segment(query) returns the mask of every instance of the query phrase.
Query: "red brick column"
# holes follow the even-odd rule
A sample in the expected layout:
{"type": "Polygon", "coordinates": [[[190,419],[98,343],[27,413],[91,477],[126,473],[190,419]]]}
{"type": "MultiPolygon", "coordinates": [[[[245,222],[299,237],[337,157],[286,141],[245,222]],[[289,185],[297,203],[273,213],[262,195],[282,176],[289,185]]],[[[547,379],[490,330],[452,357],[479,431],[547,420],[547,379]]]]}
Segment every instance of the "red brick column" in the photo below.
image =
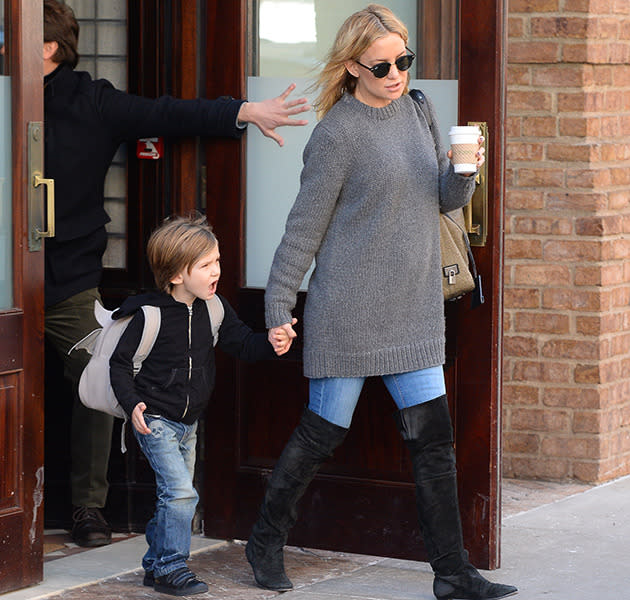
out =
{"type": "Polygon", "coordinates": [[[554,479],[573,478],[590,482],[605,481],[630,472],[630,2],[626,0],[509,0],[508,38],[507,158],[505,216],[504,375],[504,475],[516,477],[554,479]]]}

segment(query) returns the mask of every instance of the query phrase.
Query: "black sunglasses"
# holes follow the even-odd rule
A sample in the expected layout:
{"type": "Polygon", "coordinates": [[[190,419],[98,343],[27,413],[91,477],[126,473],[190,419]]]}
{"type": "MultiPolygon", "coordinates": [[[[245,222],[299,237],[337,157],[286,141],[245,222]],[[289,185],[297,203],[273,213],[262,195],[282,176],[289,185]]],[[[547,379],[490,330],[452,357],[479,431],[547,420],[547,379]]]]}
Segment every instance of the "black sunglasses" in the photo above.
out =
{"type": "MultiPolygon", "coordinates": [[[[369,67],[356,60],[355,62],[369,71],[377,78],[384,78],[389,74],[392,64],[393,63],[385,62],[379,63],[371,67],[369,67]]],[[[410,53],[396,59],[394,64],[399,71],[407,71],[412,65],[415,55],[412,51],[407,48],[405,49],[410,53]]]]}

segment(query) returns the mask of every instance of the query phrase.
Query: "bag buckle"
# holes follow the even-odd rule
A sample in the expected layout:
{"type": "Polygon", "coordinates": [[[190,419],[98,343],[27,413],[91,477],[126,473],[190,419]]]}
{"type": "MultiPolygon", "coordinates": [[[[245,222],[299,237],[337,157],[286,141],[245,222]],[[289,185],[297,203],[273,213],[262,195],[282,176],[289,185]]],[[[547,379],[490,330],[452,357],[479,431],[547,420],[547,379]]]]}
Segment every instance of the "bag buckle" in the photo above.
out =
{"type": "Polygon", "coordinates": [[[444,277],[447,278],[448,285],[454,285],[456,277],[459,273],[459,268],[457,264],[445,266],[444,265],[443,270],[444,277]]]}

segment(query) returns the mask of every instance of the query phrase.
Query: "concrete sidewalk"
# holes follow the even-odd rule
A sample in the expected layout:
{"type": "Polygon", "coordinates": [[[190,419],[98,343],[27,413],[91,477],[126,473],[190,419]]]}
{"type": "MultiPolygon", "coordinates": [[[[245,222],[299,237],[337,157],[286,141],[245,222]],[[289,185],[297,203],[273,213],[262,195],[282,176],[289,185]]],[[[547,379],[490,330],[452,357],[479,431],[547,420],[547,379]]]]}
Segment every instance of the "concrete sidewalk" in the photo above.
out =
{"type": "MultiPolygon", "coordinates": [[[[594,600],[600,598],[630,598],[630,519],[626,513],[630,502],[630,477],[597,487],[575,486],[580,492],[534,507],[512,512],[504,517],[502,533],[502,568],[485,574],[491,580],[517,585],[521,600],[594,600]]],[[[289,548],[286,552],[287,570],[296,590],[282,594],[282,600],[434,600],[431,588],[433,578],[428,564],[368,556],[289,548]]],[[[43,598],[62,600],[168,598],[142,586],[142,573],[136,567],[145,547],[143,537],[135,538],[46,563],[44,583],[29,589],[0,596],[0,600],[33,600],[43,598]]],[[[256,587],[241,543],[195,538],[190,566],[209,586],[209,593],[193,596],[198,599],[265,600],[280,595],[256,587]]]]}
{"type": "Polygon", "coordinates": [[[560,600],[630,599],[630,477],[625,477],[553,503],[504,519],[502,531],[502,569],[492,572],[491,577],[517,585],[524,600],[548,598],[560,600]]]}

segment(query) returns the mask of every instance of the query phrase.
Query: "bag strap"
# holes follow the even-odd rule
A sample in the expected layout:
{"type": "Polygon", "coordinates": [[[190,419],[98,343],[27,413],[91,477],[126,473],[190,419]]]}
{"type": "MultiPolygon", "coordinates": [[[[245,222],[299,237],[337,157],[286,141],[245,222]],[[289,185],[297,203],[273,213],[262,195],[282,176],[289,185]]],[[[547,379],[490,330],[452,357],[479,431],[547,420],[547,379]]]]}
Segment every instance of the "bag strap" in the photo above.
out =
{"type": "MultiPolygon", "coordinates": [[[[135,352],[133,358],[133,375],[136,376],[140,370],[143,362],[151,351],[157,338],[161,324],[161,312],[159,307],[148,305],[142,305],[145,320],[141,339],[135,352]]],[[[121,429],[121,453],[125,453],[127,449],[125,441],[125,436],[126,426],[128,419],[125,414],[121,429]]]]}
{"type": "Polygon", "coordinates": [[[223,305],[219,297],[215,294],[210,299],[206,301],[206,304],[211,324],[213,339],[213,345],[217,344],[219,337],[219,332],[225,313],[223,305]]]}
{"type": "MultiPolygon", "coordinates": [[[[469,264],[476,286],[476,293],[473,297],[473,301],[474,305],[485,303],[481,283],[481,278],[478,274],[468,235],[452,217],[447,213],[440,213],[446,218],[453,222],[461,231],[466,246],[469,264]]],[[[418,89],[410,89],[409,94],[418,105],[426,121],[433,138],[435,151],[437,155],[437,139],[431,112],[428,109],[426,97],[422,91],[418,89]]]]}
{"type": "Polygon", "coordinates": [[[421,90],[417,89],[409,89],[409,94],[412,98],[419,106],[424,117],[426,121],[434,140],[434,145],[437,149],[436,136],[434,129],[432,115],[428,108],[426,104],[426,98],[424,94],[421,90]]]}
{"type": "Polygon", "coordinates": [[[143,362],[151,351],[156,340],[161,326],[161,312],[159,306],[143,305],[142,308],[145,320],[142,336],[138,346],[133,357],[133,369],[134,377],[139,372],[143,362]]]}

